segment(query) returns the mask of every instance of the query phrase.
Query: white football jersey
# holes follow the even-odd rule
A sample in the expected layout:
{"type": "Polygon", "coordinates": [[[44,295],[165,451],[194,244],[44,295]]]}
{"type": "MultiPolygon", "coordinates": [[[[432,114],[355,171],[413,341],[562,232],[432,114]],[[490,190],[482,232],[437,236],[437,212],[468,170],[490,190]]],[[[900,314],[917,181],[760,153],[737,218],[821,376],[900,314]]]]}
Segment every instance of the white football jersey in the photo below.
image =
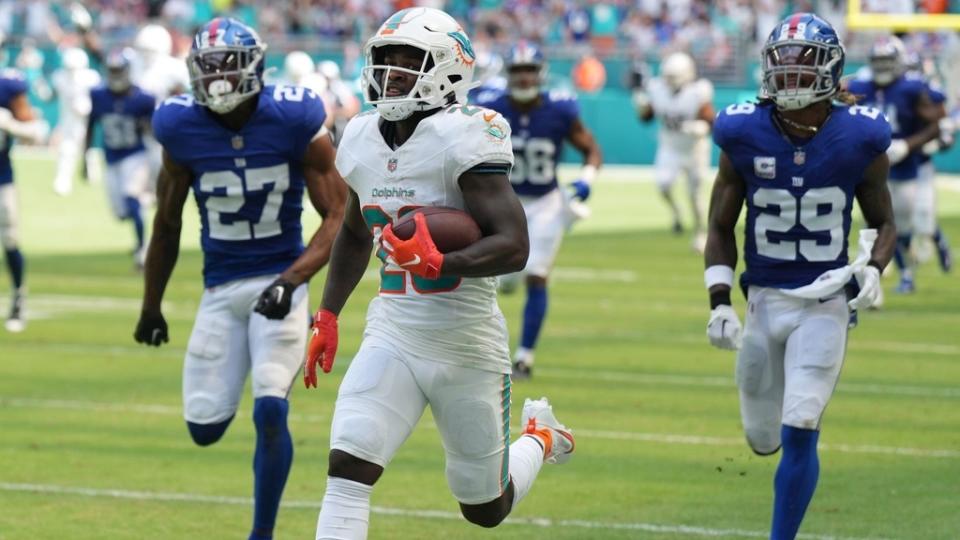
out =
{"type": "Polygon", "coordinates": [[[85,130],[86,124],[86,118],[89,114],[91,109],[90,90],[100,84],[101,79],[99,74],[91,69],[69,70],[61,69],[54,72],[52,76],[52,84],[58,97],[59,113],[59,123],[63,126],[70,126],[81,123],[85,130]]]}
{"type": "Polygon", "coordinates": [[[650,83],[648,90],[653,110],[661,125],[658,136],[659,144],[668,146],[679,151],[691,149],[700,137],[683,133],[680,129],[684,122],[697,119],[699,112],[703,105],[712,101],[714,93],[713,83],[705,79],[699,79],[683,87],[680,91],[675,93],[662,78],[653,78],[650,83]]]}
{"type": "Polygon", "coordinates": [[[159,103],[176,93],[180,93],[190,89],[190,77],[184,60],[169,56],[159,56],[151,63],[147,64],[141,59],[133,63],[131,73],[131,78],[134,84],[155,97],[159,103]]]}
{"type": "MultiPolygon", "coordinates": [[[[337,152],[336,166],[348,185],[357,193],[366,223],[375,236],[375,246],[381,228],[417,207],[442,206],[466,209],[458,180],[463,173],[480,163],[514,164],[509,124],[496,112],[483,108],[456,104],[447,107],[420,121],[413,135],[395,150],[386,143],[379,129],[380,116],[373,110],[354,117],[347,125],[337,152]]],[[[498,315],[495,278],[445,278],[430,280],[417,277],[397,266],[386,264],[381,269],[380,302],[387,317],[406,326],[418,328],[453,328],[498,315]]]]}

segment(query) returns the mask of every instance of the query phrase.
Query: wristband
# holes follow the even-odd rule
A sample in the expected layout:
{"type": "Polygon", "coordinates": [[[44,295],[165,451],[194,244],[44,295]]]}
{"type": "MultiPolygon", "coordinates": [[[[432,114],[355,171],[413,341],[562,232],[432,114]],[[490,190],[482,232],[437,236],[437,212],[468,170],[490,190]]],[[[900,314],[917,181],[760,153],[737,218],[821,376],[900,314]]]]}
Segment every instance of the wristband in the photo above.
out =
{"type": "Polygon", "coordinates": [[[734,279],[734,270],[732,267],[725,265],[712,265],[705,270],[704,275],[704,280],[706,287],[708,290],[715,285],[726,285],[730,288],[732,288],[734,279]]]}
{"type": "Polygon", "coordinates": [[[870,259],[867,264],[867,266],[872,266],[876,268],[882,274],[884,270],[884,265],[881,265],[881,263],[874,259],[870,259]]]}

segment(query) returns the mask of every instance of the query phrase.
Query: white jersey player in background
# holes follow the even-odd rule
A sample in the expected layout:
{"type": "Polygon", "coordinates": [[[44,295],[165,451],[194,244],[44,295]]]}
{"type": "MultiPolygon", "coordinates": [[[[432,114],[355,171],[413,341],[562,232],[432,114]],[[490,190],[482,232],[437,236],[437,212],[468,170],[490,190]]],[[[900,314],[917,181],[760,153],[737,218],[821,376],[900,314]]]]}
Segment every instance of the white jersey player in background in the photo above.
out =
{"type": "Polygon", "coordinates": [[[383,262],[380,293],[369,305],[363,340],[341,383],[332,422],[327,484],[317,526],[316,539],[360,540],[367,537],[372,487],[413,430],[428,404],[443,439],[448,484],[466,520],[484,527],[498,526],[529,490],[543,464],[567,461],[574,449],[572,434],[556,420],[546,399],[525,402],[522,415],[523,436],[509,444],[511,370],[506,323],[496,301],[496,276],[524,268],[529,249],[524,211],[507,178],[513,159],[509,124],[495,111],[464,105],[477,60],[468,37],[453,17],[433,8],[414,8],[400,11],[387,20],[365,46],[367,60],[363,72],[366,100],[377,109],[356,117],[347,125],[337,155],[337,166],[350,188],[345,220],[334,243],[320,310],[316,313],[305,369],[306,385],[316,385],[318,364],[326,373],[332,369],[338,339],[337,316],[364,273],[374,246],[383,262]],[[484,237],[463,249],[441,255],[421,214],[415,214],[416,232],[406,241],[392,233],[392,224],[406,212],[422,206],[451,206],[470,213],[484,237]]]}
{"type": "Polygon", "coordinates": [[[64,50],[61,59],[61,68],[52,74],[52,86],[57,96],[59,113],[57,125],[59,144],[57,149],[58,159],[53,188],[58,195],[66,196],[72,192],[74,179],[77,169],[77,164],[84,147],[88,117],[91,109],[90,90],[100,84],[101,78],[97,72],[89,68],[89,59],[87,53],[80,48],[72,47],[64,50]]]}
{"type": "Polygon", "coordinates": [[[658,144],[654,164],[655,181],[672,214],[674,233],[682,233],[683,225],[679,209],[673,197],[672,188],[681,172],[686,176],[693,221],[693,248],[702,254],[706,239],[703,221],[703,211],[699,196],[699,188],[707,173],[711,149],[709,136],[715,113],[712,102],[715,89],[710,81],[697,77],[695,63],[690,56],[682,52],[674,52],[661,63],[660,76],[651,80],[645,91],[640,89],[634,93],[634,104],[642,121],[648,122],[655,117],[659,120],[658,144]]]}
{"type": "Polygon", "coordinates": [[[360,110],[361,104],[352,86],[342,79],[340,67],[336,62],[329,60],[318,62],[317,69],[326,82],[327,87],[323,95],[324,101],[330,104],[327,117],[332,118],[331,132],[335,142],[337,143],[346,125],[360,110]]]}
{"type": "MultiPolygon", "coordinates": [[[[131,77],[133,84],[157,98],[157,103],[161,103],[169,97],[190,90],[190,77],[184,60],[173,56],[173,44],[170,32],[159,24],[148,24],[139,31],[134,39],[135,60],[131,67],[131,77]]],[[[151,187],[149,193],[155,193],[155,185],[162,163],[162,147],[151,134],[147,134],[144,141],[149,159],[151,187]]]]}

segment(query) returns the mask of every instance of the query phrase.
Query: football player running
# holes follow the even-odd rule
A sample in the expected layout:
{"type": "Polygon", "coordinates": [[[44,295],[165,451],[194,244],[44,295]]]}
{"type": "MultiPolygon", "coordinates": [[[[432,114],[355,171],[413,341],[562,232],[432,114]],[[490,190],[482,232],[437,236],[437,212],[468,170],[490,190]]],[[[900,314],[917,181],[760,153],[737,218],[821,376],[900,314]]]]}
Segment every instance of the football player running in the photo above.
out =
{"type": "Polygon", "coordinates": [[[194,92],[166,99],[153,115],[153,130],[163,149],[163,165],[158,182],[158,205],[147,256],[142,312],[133,337],[139,342],[156,347],[168,341],[168,328],[160,304],[179,252],[183,208],[191,188],[200,213],[204,290],[183,366],[184,415],[191,438],[202,447],[220,440],[234,417],[248,373],[252,377],[253,421],[257,432],[254,459],[254,518],[250,539],[271,538],[280,499],[291,466],[293,447],[287,424],[289,389],[303,362],[309,313],[306,282],[326,263],[335,234],[342,221],[347,190],[334,166],[335,152],[323,124],[326,115],[317,95],[300,87],[263,86],[264,44],[252,29],[232,18],[215,18],[196,34],[188,61],[194,92]],[[301,223],[304,190],[324,221],[304,250],[301,223]]]}
{"type": "Polygon", "coordinates": [[[672,188],[681,172],[686,176],[693,221],[692,248],[702,254],[706,238],[703,223],[703,213],[698,190],[706,177],[710,156],[710,143],[708,137],[715,114],[712,102],[715,90],[709,79],[697,78],[695,62],[687,53],[675,52],[666,57],[661,65],[660,76],[651,80],[645,91],[633,92],[633,102],[642,121],[649,122],[655,117],[659,120],[658,143],[654,162],[656,183],[671,212],[674,233],[682,234],[683,226],[679,209],[673,197],[672,188]]]}
{"type": "Polygon", "coordinates": [[[57,150],[57,166],[53,184],[54,191],[61,196],[69,195],[72,191],[74,178],[85,140],[85,133],[91,108],[90,91],[101,83],[101,77],[97,72],[89,68],[89,57],[82,48],[72,47],[64,50],[61,56],[61,68],[52,74],[52,85],[58,100],[58,120],[56,129],[59,134],[59,142],[57,150]]]}
{"type": "Polygon", "coordinates": [[[19,206],[10,153],[15,138],[33,142],[40,142],[46,135],[47,125],[39,119],[28,101],[28,91],[27,82],[20,72],[9,68],[0,70],[0,243],[3,247],[5,261],[12,283],[12,293],[10,299],[10,310],[5,323],[6,330],[10,332],[22,332],[26,325],[25,303],[26,299],[26,289],[24,277],[24,258],[19,248],[19,206]]]}
{"type": "MultiPolygon", "coordinates": [[[[136,85],[162,102],[171,96],[177,95],[187,91],[191,84],[191,78],[184,60],[172,56],[173,44],[170,32],[160,24],[146,24],[137,34],[134,41],[135,60],[131,68],[131,78],[136,85]]],[[[157,178],[162,164],[162,145],[149,133],[145,139],[150,169],[149,176],[151,184],[150,189],[151,194],[157,190],[153,183],[157,178]]]]}
{"type": "MultiPolygon", "coordinates": [[[[135,267],[142,270],[145,257],[144,226],[141,208],[141,203],[148,190],[149,164],[143,140],[144,134],[150,130],[150,124],[156,102],[154,97],[131,83],[130,74],[132,51],[125,49],[110,53],[105,60],[107,84],[91,91],[91,108],[86,135],[85,149],[89,149],[92,143],[95,124],[100,123],[103,129],[103,141],[107,166],[105,183],[111,208],[118,219],[131,221],[135,234],[135,247],[133,253],[135,267]]],[[[87,166],[85,161],[82,168],[84,178],[88,176],[87,166]]]]}
{"type": "Polygon", "coordinates": [[[857,97],[861,103],[875,107],[885,115],[892,129],[892,141],[886,152],[890,161],[889,184],[898,236],[894,258],[895,263],[900,273],[900,282],[896,290],[900,293],[913,293],[915,289],[914,262],[910,252],[913,235],[933,236],[936,229],[932,178],[920,179],[923,146],[939,137],[939,121],[944,115],[943,107],[936,104],[932,98],[928,85],[921,74],[906,70],[904,45],[896,36],[887,36],[876,42],[870,52],[870,79],[858,78],[848,82],[848,91],[857,97]]]}
{"type": "Polygon", "coordinates": [[[713,127],[714,140],[722,150],[709,210],[705,280],[712,310],[706,332],[712,345],[724,349],[739,349],[736,368],[742,422],[749,447],[761,457],[783,451],[775,477],[771,540],[794,539],[820,476],[817,449],[821,418],[838,380],[845,352],[850,309],[868,308],[878,295],[880,274],[892,256],[896,238],[887,181],[890,127],[878,109],[834,103],[833,99],[850,101],[850,96],[839,92],[845,52],[833,27],[812,13],[796,13],[783,20],[770,35],[762,51],[763,99],[758,103],[733,104],[720,112],[713,127]],[[735,226],[744,203],[747,209],[743,249],[746,268],[739,281],[747,293],[746,321],[743,330],[730,301],[737,255],[735,226]],[[861,231],[857,259],[848,261],[847,244],[854,198],[858,202],[869,230],[861,231]],[[850,300],[844,290],[853,276],[860,292],[850,300]]]}
{"type": "MultiPolygon", "coordinates": [[[[510,178],[514,189],[523,204],[528,223],[530,242],[530,256],[524,271],[527,295],[524,308],[520,343],[513,357],[513,375],[515,379],[532,377],[534,351],[547,314],[548,302],[547,282],[565,232],[584,210],[581,203],[590,196],[592,183],[602,162],[602,153],[590,130],[580,120],[578,103],[571,93],[545,89],[547,64],[540,50],[530,42],[521,42],[512,49],[507,58],[508,90],[478,104],[500,112],[511,125],[514,163],[510,178]],[[583,155],[584,163],[578,179],[561,190],[555,171],[564,141],[568,141],[583,155]]],[[[521,277],[520,273],[502,277],[502,290],[510,292],[521,277]]]]}
{"type": "Polygon", "coordinates": [[[393,14],[365,44],[366,63],[362,73],[366,101],[377,109],[357,116],[348,124],[338,149],[337,165],[351,189],[344,224],[335,241],[320,309],[316,313],[304,376],[307,386],[317,385],[317,369],[331,371],[338,342],[337,316],[365,271],[373,246],[382,260],[380,294],[370,302],[363,340],[341,383],[332,422],[327,486],[318,520],[316,539],[366,539],[372,488],[429,405],[445,444],[447,482],[467,521],[485,527],[496,527],[529,491],[543,463],[565,462],[574,450],[573,434],[557,421],[546,399],[525,402],[522,415],[524,434],[511,445],[509,439],[511,384],[507,327],[496,301],[496,275],[521,270],[529,252],[524,212],[509,184],[508,175],[513,158],[509,124],[496,112],[463,104],[473,77],[475,55],[467,35],[452,17],[434,8],[410,8],[393,14]],[[392,223],[406,213],[421,206],[451,206],[468,212],[480,227],[484,237],[464,249],[443,254],[437,250],[422,214],[415,215],[416,234],[404,241],[392,233],[392,223]]]}

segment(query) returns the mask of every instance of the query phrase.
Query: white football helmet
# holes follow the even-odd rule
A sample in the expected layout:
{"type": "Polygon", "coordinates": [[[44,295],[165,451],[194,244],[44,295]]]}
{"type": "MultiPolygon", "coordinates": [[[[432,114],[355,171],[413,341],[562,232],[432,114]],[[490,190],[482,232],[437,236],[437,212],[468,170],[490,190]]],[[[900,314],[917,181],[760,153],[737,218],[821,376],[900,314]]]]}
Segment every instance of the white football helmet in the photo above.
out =
{"type": "Polygon", "coordinates": [[[663,62],[661,66],[661,77],[674,92],[678,91],[696,79],[696,67],[692,58],[687,54],[683,52],[674,52],[667,57],[663,62]]]}
{"type": "Polygon", "coordinates": [[[172,39],[170,33],[163,26],[156,24],[148,24],[141,29],[137,34],[134,41],[134,47],[143,57],[147,64],[153,63],[158,57],[165,56],[170,56],[172,53],[172,39]]]}
{"type": "Polygon", "coordinates": [[[472,82],[476,57],[469,39],[461,26],[449,15],[441,10],[430,8],[409,8],[398,12],[385,21],[375,35],[368,40],[364,48],[366,63],[362,71],[362,85],[366,102],[375,107],[383,118],[389,121],[398,121],[408,118],[416,111],[430,110],[441,107],[452,101],[465,102],[472,82]],[[392,45],[402,45],[415,47],[425,51],[424,60],[418,71],[384,64],[384,48],[392,45]],[[388,97],[384,95],[382,82],[387,80],[391,71],[403,72],[417,76],[417,81],[407,96],[388,97]]]}
{"type": "Polygon", "coordinates": [[[284,64],[285,77],[294,84],[298,84],[315,71],[315,66],[313,60],[306,52],[297,50],[291,52],[285,57],[284,64]]]}
{"type": "Polygon", "coordinates": [[[77,71],[88,68],[89,64],[89,59],[87,54],[83,49],[76,47],[69,47],[63,51],[62,56],[61,63],[64,68],[71,71],[77,71]]]}

